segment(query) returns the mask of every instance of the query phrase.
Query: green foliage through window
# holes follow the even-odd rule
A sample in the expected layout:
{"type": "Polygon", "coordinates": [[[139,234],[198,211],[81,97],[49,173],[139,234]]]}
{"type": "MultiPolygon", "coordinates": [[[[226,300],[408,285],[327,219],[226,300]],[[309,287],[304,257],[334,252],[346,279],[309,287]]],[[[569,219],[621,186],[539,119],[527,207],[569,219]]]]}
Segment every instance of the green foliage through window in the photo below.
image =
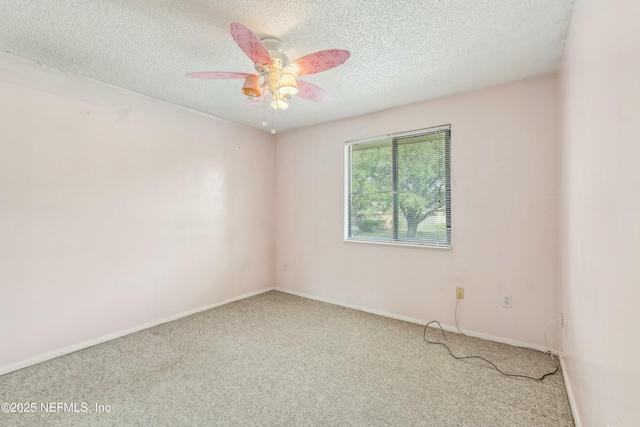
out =
{"type": "Polygon", "coordinates": [[[451,243],[450,186],[450,128],[446,127],[431,131],[426,131],[364,143],[352,143],[347,146],[348,164],[348,238],[356,240],[378,240],[448,247],[451,243]]]}

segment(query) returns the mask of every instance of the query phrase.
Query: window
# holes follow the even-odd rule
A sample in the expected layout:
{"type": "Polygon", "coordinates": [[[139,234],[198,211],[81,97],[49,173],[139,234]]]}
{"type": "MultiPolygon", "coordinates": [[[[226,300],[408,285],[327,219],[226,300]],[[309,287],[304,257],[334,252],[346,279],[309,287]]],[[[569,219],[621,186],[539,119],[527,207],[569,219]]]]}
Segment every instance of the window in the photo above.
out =
{"type": "Polygon", "coordinates": [[[359,141],[348,142],[346,146],[346,192],[345,235],[347,240],[443,247],[451,247],[450,156],[450,126],[434,128],[359,141]]]}

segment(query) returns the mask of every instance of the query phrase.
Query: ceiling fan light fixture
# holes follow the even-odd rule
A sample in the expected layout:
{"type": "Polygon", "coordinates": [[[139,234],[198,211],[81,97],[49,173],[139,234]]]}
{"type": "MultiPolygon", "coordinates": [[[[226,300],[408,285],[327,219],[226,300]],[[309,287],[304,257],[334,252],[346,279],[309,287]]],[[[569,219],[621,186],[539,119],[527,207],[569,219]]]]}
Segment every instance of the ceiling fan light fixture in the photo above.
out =
{"type": "MultiPolygon", "coordinates": [[[[283,52],[284,46],[281,40],[271,37],[259,39],[251,30],[236,22],[232,22],[229,27],[231,35],[237,45],[254,64],[255,73],[229,72],[223,72],[213,71],[188,73],[187,76],[192,78],[225,80],[230,79],[244,79],[242,93],[248,97],[246,104],[247,108],[254,108],[264,102],[266,109],[266,96],[269,91],[273,96],[270,104],[273,109],[283,111],[288,108],[288,100],[295,95],[313,102],[325,102],[329,100],[328,93],[317,86],[303,80],[297,81],[297,77],[323,72],[341,65],[350,58],[350,52],[342,49],[329,49],[306,55],[291,62],[283,52]]],[[[267,127],[266,120],[263,120],[262,126],[267,127]]],[[[271,133],[276,133],[274,128],[271,133]]]]}
{"type": "Polygon", "coordinates": [[[257,75],[248,75],[245,79],[245,81],[242,89],[242,93],[247,96],[252,97],[260,97],[259,78],[257,75]]]}
{"type": "Polygon", "coordinates": [[[281,73],[280,73],[276,71],[272,71],[265,74],[264,75],[264,83],[271,93],[275,94],[277,91],[278,85],[280,81],[281,77],[281,73]]]}
{"type": "Polygon", "coordinates": [[[288,103],[286,99],[278,92],[275,92],[273,96],[271,103],[271,107],[275,109],[276,110],[283,111],[288,108],[288,103]]]}
{"type": "Polygon", "coordinates": [[[298,91],[297,85],[294,74],[289,72],[285,72],[282,76],[278,90],[280,94],[284,97],[290,97],[296,95],[298,91]]]}

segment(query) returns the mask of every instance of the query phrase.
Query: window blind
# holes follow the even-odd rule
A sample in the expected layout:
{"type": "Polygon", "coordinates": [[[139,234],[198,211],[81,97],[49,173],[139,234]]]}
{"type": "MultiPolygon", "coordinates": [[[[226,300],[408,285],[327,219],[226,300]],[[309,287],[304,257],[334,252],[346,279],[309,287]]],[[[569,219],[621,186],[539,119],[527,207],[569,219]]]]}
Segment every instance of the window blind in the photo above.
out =
{"type": "Polygon", "coordinates": [[[450,126],[428,129],[362,142],[354,141],[347,144],[347,194],[346,233],[348,239],[447,247],[451,247],[450,126]]]}

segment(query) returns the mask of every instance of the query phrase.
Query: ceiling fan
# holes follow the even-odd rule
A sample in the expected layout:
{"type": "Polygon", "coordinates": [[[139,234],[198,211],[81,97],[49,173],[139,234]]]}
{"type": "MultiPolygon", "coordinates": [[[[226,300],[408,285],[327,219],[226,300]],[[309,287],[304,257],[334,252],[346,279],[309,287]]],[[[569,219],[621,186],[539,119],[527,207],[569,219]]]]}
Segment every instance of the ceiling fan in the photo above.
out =
{"type": "Polygon", "coordinates": [[[279,39],[271,37],[260,39],[250,30],[238,23],[232,22],[230,26],[230,32],[233,38],[240,48],[252,61],[257,74],[234,72],[197,72],[186,74],[187,77],[203,79],[244,79],[242,93],[248,97],[247,107],[252,108],[263,103],[267,90],[271,93],[272,98],[270,104],[273,109],[282,111],[288,108],[288,100],[295,95],[314,102],[325,102],[329,100],[328,92],[315,85],[298,79],[296,77],[314,74],[334,68],[344,63],[350,56],[350,51],[337,49],[324,50],[304,56],[290,63],[288,57],[283,53],[284,45],[279,39]],[[263,77],[263,84],[258,80],[263,77]]]}

